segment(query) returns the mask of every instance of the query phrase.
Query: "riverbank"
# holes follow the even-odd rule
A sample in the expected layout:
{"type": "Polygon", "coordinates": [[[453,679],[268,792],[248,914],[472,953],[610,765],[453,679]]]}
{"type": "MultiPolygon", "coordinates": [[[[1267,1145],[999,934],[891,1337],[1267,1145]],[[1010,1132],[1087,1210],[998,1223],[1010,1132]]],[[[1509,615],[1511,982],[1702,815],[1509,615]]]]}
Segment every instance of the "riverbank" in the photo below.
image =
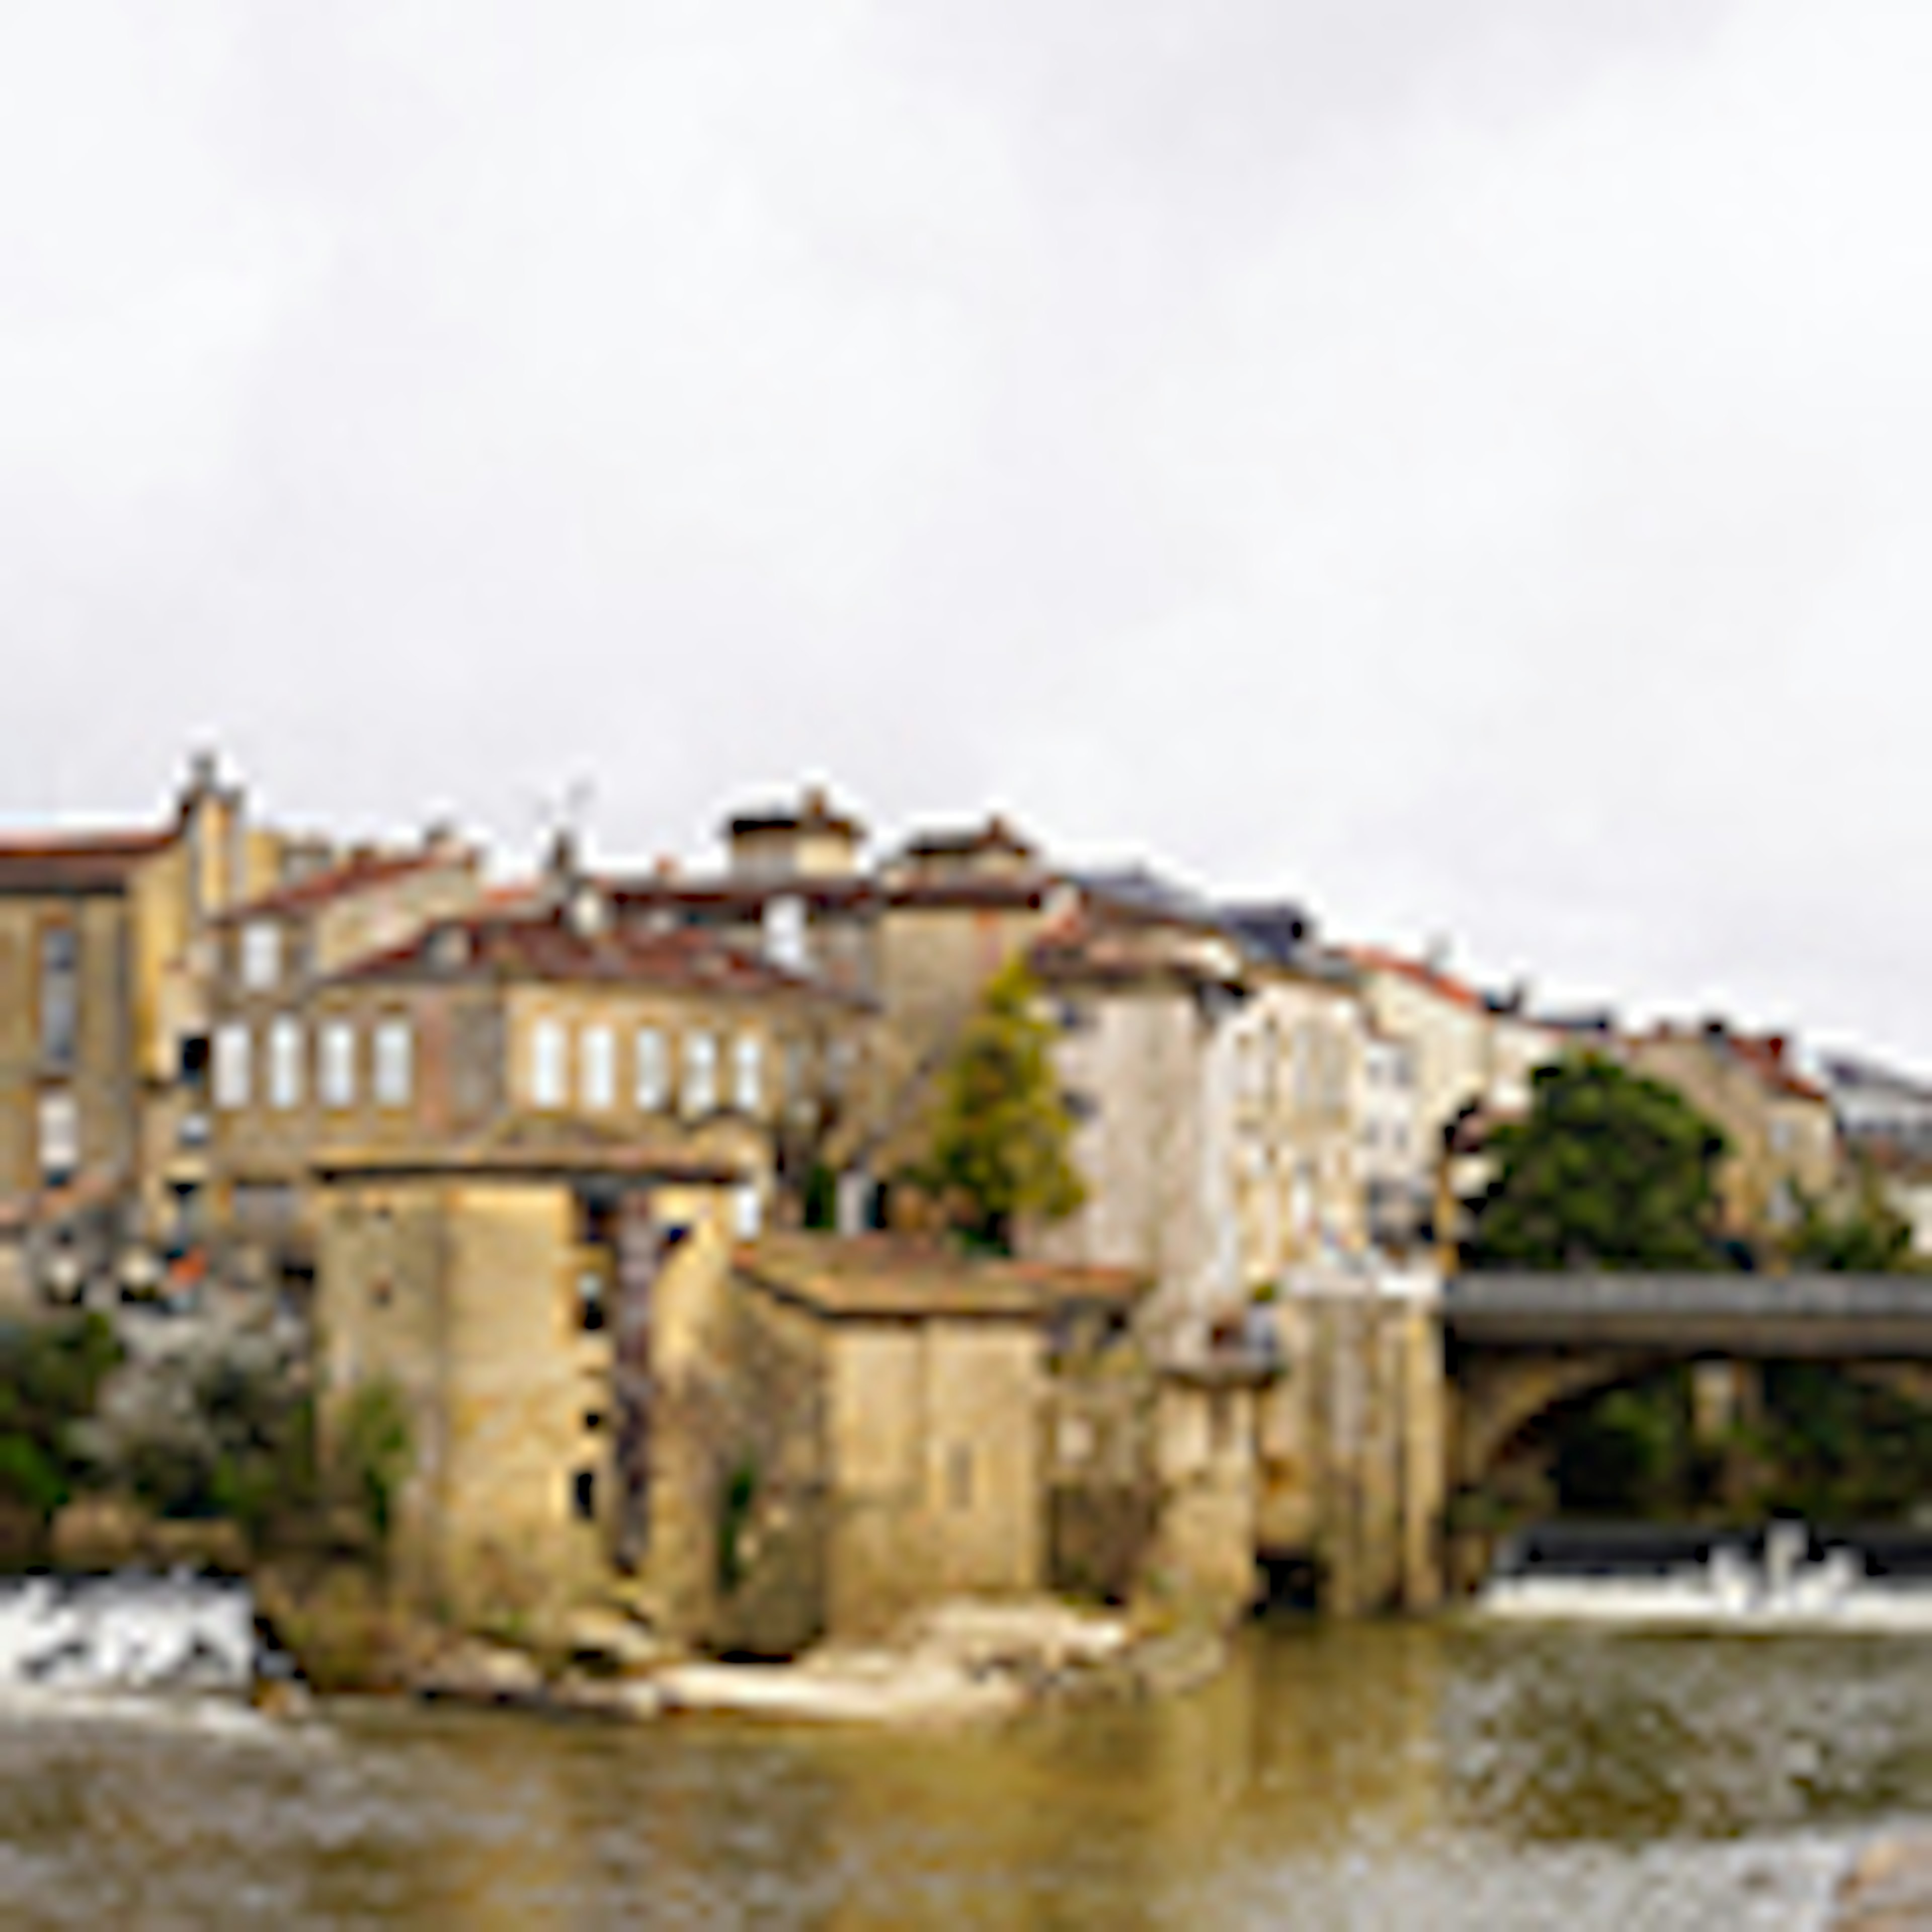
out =
{"type": "Polygon", "coordinates": [[[322,1694],[374,1694],[638,1722],[681,1714],[723,1714],[777,1722],[914,1727],[1001,1722],[1045,1703],[1085,1697],[1171,1696],[1209,1681],[1226,1663],[1226,1632],[1206,1622],[1180,1620],[1157,1625],[1048,1598],[958,1599],[934,1604],[874,1642],[828,1642],[789,1660],[720,1660],[664,1645],[644,1622],[614,1609],[582,1610],[542,1630],[458,1631],[400,1611],[366,1572],[337,1571],[297,1584],[270,1570],[256,1582],[263,1622],[309,1685],[322,1694]]]}

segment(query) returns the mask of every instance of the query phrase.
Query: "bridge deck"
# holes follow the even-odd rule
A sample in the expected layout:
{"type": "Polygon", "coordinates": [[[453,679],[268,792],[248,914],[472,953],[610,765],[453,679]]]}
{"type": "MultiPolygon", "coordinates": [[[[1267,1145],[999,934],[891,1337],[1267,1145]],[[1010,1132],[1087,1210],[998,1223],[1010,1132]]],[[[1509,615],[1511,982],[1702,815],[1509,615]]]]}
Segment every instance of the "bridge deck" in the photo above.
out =
{"type": "Polygon", "coordinates": [[[1826,1274],[1576,1273],[1479,1273],[1451,1276],[1444,1284],[1442,1312],[1450,1341],[1468,1346],[1549,1349],[1615,1348],[1744,1355],[1932,1358],[1932,1276],[1826,1274]]]}

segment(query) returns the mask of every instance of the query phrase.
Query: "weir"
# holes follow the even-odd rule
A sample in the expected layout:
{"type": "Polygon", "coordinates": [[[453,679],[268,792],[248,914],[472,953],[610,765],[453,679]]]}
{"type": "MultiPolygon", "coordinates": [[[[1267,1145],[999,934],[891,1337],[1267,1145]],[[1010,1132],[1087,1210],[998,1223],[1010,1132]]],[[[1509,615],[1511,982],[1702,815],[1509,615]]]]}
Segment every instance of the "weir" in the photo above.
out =
{"type": "Polygon", "coordinates": [[[1797,1521],[1777,1521],[1755,1534],[1646,1526],[1547,1526],[1507,1540],[1474,1604],[1478,1615],[1492,1618],[1586,1622],[1700,1629],[1802,1632],[1932,1631],[1932,1535],[1896,1531],[1817,1532],[1797,1521]]]}
{"type": "Polygon", "coordinates": [[[273,1674],[279,1660],[260,1640],[251,1594],[244,1583],[200,1577],[130,1574],[86,1578],[35,1575],[0,1585],[0,1692],[25,1689],[66,1692],[135,1691],[247,1694],[260,1675],[273,1674]]]}

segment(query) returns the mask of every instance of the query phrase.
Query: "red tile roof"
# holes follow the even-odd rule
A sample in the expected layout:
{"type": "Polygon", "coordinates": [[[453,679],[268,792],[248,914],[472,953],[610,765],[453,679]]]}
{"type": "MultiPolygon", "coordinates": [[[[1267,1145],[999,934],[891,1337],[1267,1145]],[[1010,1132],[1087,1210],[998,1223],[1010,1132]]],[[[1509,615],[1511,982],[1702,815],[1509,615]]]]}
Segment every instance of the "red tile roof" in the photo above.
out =
{"type": "Polygon", "coordinates": [[[740,997],[786,995],[853,1004],[852,998],[808,977],[791,973],[700,926],[679,926],[652,932],[633,922],[614,920],[601,930],[584,931],[557,909],[538,913],[482,914],[438,922],[400,948],[354,963],[334,976],[338,983],[375,981],[484,980],[500,983],[524,982],[630,985],[688,993],[740,997]]]}
{"type": "Polygon", "coordinates": [[[72,834],[64,837],[0,839],[0,893],[110,892],[123,889],[131,872],[141,862],[166,849],[178,836],[176,827],[163,830],[72,834]]]}
{"type": "Polygon", "coordinates": [[[1087,1303],[1128,1308],[1151,1286],[1147,1276],[1124,1268],[967,1257],[937,1245],[892,1234],[846,1238],[784,1232],[771,1234],[734,1251],[739,1275],[785,1300],[832,1319],[1001,1318],[1038,1322],[1058,1309],[1087,1303]]]}
{"type": "Polygon", "coordinates": [[[334,900],[384,885],[434,866],[460,862],[474,854],[416,848],[408,851],[356,852],[338,862],[276,887],[252,899],[225,910],[221,919],[230,921],[308,911],[334,900]]]}
{"type": "Polygon", "coordinates": [[[1346,958],[1365,971],[1381,971],[1398,975],[1441,998],[1468,1010],[1486,1012],[1489,1006],[1481,994],[1466,982],[1426,964],[1378,946],[1360,946],[1340,949],[1346,958]]]}

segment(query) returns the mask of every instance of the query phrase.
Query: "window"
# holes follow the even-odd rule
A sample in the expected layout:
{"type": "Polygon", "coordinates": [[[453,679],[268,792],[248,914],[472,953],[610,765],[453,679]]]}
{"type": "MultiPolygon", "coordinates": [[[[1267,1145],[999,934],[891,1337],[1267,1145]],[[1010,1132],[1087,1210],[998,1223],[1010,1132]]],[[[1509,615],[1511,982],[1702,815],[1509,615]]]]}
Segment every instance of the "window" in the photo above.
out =
{"type": "Polygon", "coordinates": [[[73,1070],[78,1052],[79,940],[76,930],[63,925],[44,929],[40,938],[40,1009],[41,1056],[48,1070],[62,1072],[73,1070]]]}
{"type": "Polygon", "coordinates": [[[400,1108],[410,1104],[412,1084],[413,1042],[410,1023],[406,1018],[392,1017],[379,1022],[374,1030],[373,1083],[374,1102],[380,1107],[400,1108]]]}
{"type": "Polygon", "coordinates": [[[531,1028],[528,1094],[530,1103],[538,1108],[556,1109],[566,1106],[568,1086],[567,1034],[562,1022],[548,1018],[537,1020],[531,1028]]]}
{"type": "Polygon", "coordinates": [[[80,1167],[80,1125],[77,1106],[73,1095],[62,1091],[42,1094],[38,1105],[39,1167],[44,1182],[57,1185],[70,1179],[80,1167]]]}
{"type": "Polygon", "coordinates": [[[602,1273],[596,1268],[585,1268],[578,1274],[576,1286],[576,1326],[584,1333],[602,1332],[607,1324],[607,1297],[605,1279],[602,1273]]]}
{"type": "Polygon", "coordinates": [[[340,1018],[323,1022],[319,1036],[318,1093],[322,1106],[333,1108],[344,1108],[354,1106],[356,1082],[356,1030],[352,1023],[340,1018]]]}
{"type": "Polygon", "coordinates": [[[748,1183],[740,1185],[734,1191],[733,1202],[734,1232],[738,1240],[756,1240],[762,1228],[762,1205],[757,1186],[748,1183]]]}
{"type": "Polygon", "coordinates": [[[273,989],[280,978],[281,966],[281,936],[279,927],[271,920],[257,920],[248,921],[242,928],[241,936],[241,980],[244,989],[257,992],[273,989]]]}
{"type": "Polygon", "coordinates": [[[218,1028],[214,1036],[213,1073],[213,1096],[215,1106],[228,1110],[244,1107],[249,1103],[250,1084],[250,1036],[245,1024],[229,1022],[218,1028]]]}
{"type": "Polygon", "coordinates": [[[706,1031],[694,1031],[685,1036],[683,1069],[683,1105],[687,1114],[703,1114],[714,1112],[717,1104],[717,1043],[715,1036],[706,1031]]]}
{"type": "Polygon", "coordinates": [[[668,1102],[669,1092],[668,1056],[664,1036],[658,1028],[647,1027],[639,1029],[635,1039],[635,1096],[638,1108],[647,1112],[661,1109],[668,1102]]]}
{"type": "Polygon", "coordinates": [[[585,1028],[580,1038],[580,1094],[583,1105],[588,1108],[608,1112],[616,1106],[616,1052],[614,1034],[608,1025],[596,1024],[585,1028]]]}
{"type": "Polygon", "coordinates": [[[803,902],[795,896],[776,896],[767,901],[762,915],[766,956],[775,964],[792,972],[803,972],[808,964],[806,910],[803,902]]]}
{"type": "Polygon", "coordinates": [[[763,1098],[762,1063],[760,1039],[754,1034],[742,1034],[736,1039],[734,1059],[734,1103],[739,1111],[754,1114],[760,1111],[763,1098]]]}
{"type": "Polygon", "coordinates": [[[574,1516],[579,1521],[595,1522],[596,1516],[596,1477],[594,1470],[582,1469],[574,1472],[572,1479],[572,1506],[574,1516]]]}
{"type": "Polygon", "coordinates": [[[271,1106],[284,1111],[292,1108],[300,1103],[302,1087],[302,1028],[298,1020],[286,1016],[277,1017],[271,1024],[268,1036],[268,1099],[271,1106]]]}

